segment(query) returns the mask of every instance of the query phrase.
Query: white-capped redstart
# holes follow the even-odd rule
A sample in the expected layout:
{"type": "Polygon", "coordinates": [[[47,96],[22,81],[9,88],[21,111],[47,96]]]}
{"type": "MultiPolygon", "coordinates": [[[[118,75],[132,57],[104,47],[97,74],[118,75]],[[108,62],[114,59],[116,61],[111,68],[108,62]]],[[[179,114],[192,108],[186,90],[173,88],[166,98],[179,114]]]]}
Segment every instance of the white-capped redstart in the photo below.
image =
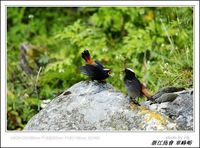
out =
{"type": "Polygon", "coordinates": [[[93,80],[103,81],[110,76],[111,71],[110,69],[106,69],[103,64],[96,60],[94,62],[90,55],[89,51],[87,49],[83,51],[81,55],[82,55],[82,58],[86,61],[86,65],[80,67],[80,71],[84,74],[88,76],[93,80]]]}
{"type": "Polygon", "coordinates": [[[137,79],[133,70],[129,68],[125,68],[124,73],[125,73],[124,80],[125,86],[128,94],[135,103],[136,100],[134,99],[136,99],[143,96],[147,97],[147,99],[150,99],[150,96],[145,86],[137,79]]]}

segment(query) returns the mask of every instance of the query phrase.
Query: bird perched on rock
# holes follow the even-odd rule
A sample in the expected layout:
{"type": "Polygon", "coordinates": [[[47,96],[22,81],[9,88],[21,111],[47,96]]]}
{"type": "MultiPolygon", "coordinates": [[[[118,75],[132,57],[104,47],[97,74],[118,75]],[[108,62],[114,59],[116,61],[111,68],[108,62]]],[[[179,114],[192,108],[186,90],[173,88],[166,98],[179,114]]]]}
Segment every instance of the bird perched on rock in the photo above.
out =
{"type": "Polygon", "coordinates": [[[82,53],[82,58],[86,61],[86,65],[80,67],[80,71],[84,74],[88,76],[93,80],[103,81],[110,76],[111,71],[110,69],[106,69],[103,64],[96,60],[97,61],[93,61],[93,59],[92,59],[88,50],[84,50],[82,53]]]}
{"type": "Polygon", "coordinates": [[[131,98],[134,103],[138,104],[135,99],[136,99],[143,96],[147,97],[147,99],[150,99],[150,96],[145,86],[137,79],[133,70],[129,68],[125,68],[124,73],[125,71],[124,81],[126,89],[128,94],[131,98]]]}

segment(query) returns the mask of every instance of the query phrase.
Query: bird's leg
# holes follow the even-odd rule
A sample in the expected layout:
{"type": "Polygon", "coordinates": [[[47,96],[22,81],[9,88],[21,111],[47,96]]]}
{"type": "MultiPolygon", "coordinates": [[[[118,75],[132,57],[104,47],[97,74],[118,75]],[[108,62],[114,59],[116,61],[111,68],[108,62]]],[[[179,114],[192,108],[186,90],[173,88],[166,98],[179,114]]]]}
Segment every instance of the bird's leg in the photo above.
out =
{"type": "Polygon", "coordinates": [[[142,106],[134,99],[133,99],[130,101],[139,106],[142,106]]]}
{"type": "Polygon", "coordinates": [[[104,80],[98,80],[99,83],[106,83],[106,82],[105,78],[104,80]]]}
{"type": "Polygon", "coordinates": [[[130,102],[131,103],[133,103],[139,106],[141,106],[136,100],[129,96],[130,102]]]}

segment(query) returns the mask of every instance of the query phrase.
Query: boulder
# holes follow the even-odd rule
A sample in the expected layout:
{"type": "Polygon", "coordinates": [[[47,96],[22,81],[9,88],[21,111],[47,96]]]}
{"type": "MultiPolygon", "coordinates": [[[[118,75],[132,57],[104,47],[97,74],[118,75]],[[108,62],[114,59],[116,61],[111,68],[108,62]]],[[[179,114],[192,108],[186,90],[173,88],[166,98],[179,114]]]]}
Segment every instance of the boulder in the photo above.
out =
{"type": "Polygon", "coordinates": [[[157,131],[192,130],[193,117],[192,114],[192,103],[190,101],[191,105],[187,106],[184,101],[192,100],[192,94],[184,93],[190,98],[182,98],[183,91],[179,96],[179,93],[177,97],[174,101],[164,106],[161,102],[159,105],[163,105],[162,107],[153,107],[153,105],[157,105],[159,103],[152,104],[148,101],[144,102],[142,106],[136,105],[130,102],[129,98],[117,90],[111,85],[107,83],[102,83],[95,81],[81,81],[71,87],[55,98],[48,104],[39,113],[32,117],[25,127],[24,131],[75,131],[79,130],[96,131],[157,131]],[[184,118],[187,113],[191,118],[190,120],[184,118]],[[185,127],[184,124],[186,124],[188,128],[185,127]],[[163,112],[159,110],[166,110],[163,112]],[[184,111],[184,115],[182,114],[184,111]]]}
{"type": "Polygon", "coordinates": [[[185,90],[181,90],[176,92],[169,92],[161,94],[159,97],[155,98],[154,104],[151,103],[153,102],[147,101],[148,102],[143,102],[142,105],[153,111],[156,111],[172,119],[177,125],[177,129],[180,130],[193,130],[193,89],[189,89],[185,90]]]}

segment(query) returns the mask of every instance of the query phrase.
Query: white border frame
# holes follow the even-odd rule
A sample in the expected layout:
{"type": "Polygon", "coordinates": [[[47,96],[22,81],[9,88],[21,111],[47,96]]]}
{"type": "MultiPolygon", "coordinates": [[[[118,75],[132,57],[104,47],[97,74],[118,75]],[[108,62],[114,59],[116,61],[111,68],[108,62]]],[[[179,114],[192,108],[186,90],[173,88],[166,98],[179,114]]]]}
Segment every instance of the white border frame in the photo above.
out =
{"type": "MultiPolygon", "coordinates": [[[[142,146],[150,146],[155,147],[151,145],[153,140],[163,140],[170,139],[168,140],[184,139],[188,139],[193,141],[192,146],[199,146],[199,2],[197,1],[114,1],[51,1],[2,1],[1,4],[1,124],[2,146],[15,147],[19,146],[22,147],[27,147],[31,146],[38,147],[42,147],[46,146],[51,147],[74,146],[115,146],[115,147],[122,146],[124,147],[129,146],[141,147],[142,146]],[[188,6],[194,6],[195,8],[194,24],[195,28],[194,37],[195,48],[194,55],[194,73],[195,91],[194,96],[195,104],[195,127],[194,132],[187,133],[187,131],[183,132],[122,132],[60,132],[62,133],[54,132],[6,132],[5,125],[6,108],[5,103],[6,93],[6,70],[5,72],[6,64],[6,42],[5,44],[6,36],[6,22],[5,18],[6,6],[30,6],[28,5],[39,7],[56,7],[62,7],[66,6],[70,7],[75,6],[136,6],[188,6]]],[[[172,147],[176,147],[175,143],[172,147]]]]}

